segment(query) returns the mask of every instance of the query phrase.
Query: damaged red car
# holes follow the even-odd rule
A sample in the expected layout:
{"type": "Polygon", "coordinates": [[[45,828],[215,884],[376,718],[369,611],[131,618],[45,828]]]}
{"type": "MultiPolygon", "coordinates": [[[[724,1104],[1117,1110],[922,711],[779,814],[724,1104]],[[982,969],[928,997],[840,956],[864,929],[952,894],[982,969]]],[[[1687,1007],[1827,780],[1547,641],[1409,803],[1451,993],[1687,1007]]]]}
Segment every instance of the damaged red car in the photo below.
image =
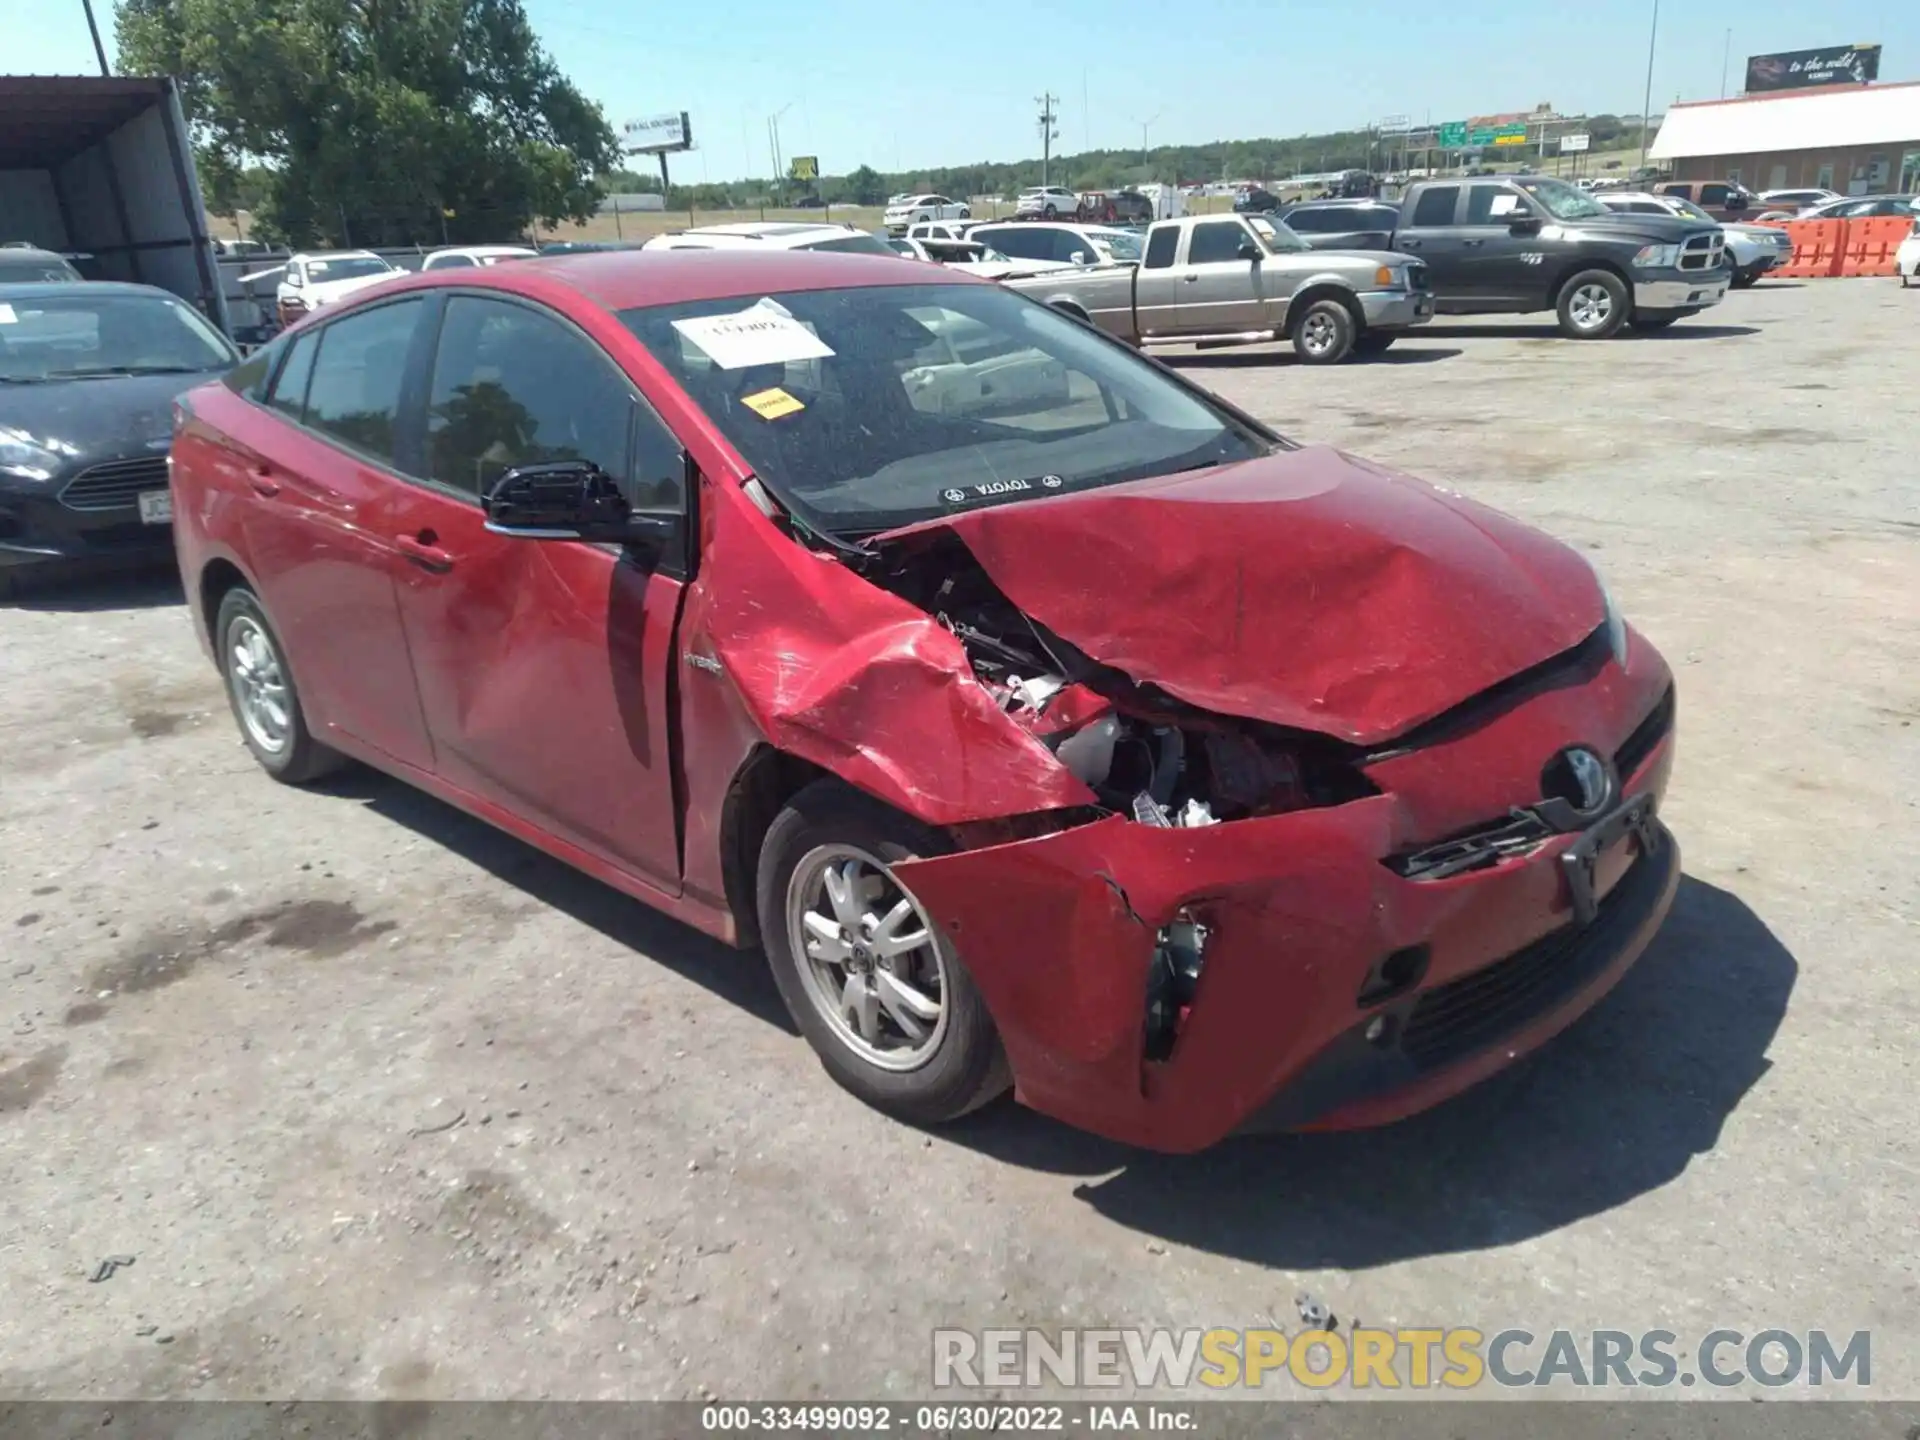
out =
{"type": "Polygon", "coordinates": [[[1674,681],[1580,554],[1488,507],[1324,447],[1300,446],[1101,333],[991,284],[877,257],[737,251],[591,254],[402,279],[329,308],[178,404],[171,466],[178,553],[200,637],[222,672],[244,742],[275,778],[309,782],[350,758],[398,776],[727,942],[764,949],[792,1016],[837,1082],[917,1124],[950,1120],[1004,1092],[1069,1123],[1155,1149],[1196,1150],[1237,1132],[1379,1124],[1432,1105],[1534,1049],[1594,1004],[1639,956],[1670,906],[1680,859],[1658,813],[1674,755],[1674,681]]]}

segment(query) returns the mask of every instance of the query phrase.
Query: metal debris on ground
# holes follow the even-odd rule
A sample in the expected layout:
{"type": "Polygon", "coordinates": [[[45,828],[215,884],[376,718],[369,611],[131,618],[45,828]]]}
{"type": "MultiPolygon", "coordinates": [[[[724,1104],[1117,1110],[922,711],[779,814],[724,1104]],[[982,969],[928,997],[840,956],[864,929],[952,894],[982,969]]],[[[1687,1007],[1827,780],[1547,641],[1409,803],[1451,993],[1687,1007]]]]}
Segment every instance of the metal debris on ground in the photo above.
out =
{"type": "Polygon", "coordinates": [[[1305,1291],[1295,1297],[1295,1303],[1302,1322],[1311,1329],[1332,1330],[1337,1327],[1337,1321],[1327,1305],[1305,1291]]]}

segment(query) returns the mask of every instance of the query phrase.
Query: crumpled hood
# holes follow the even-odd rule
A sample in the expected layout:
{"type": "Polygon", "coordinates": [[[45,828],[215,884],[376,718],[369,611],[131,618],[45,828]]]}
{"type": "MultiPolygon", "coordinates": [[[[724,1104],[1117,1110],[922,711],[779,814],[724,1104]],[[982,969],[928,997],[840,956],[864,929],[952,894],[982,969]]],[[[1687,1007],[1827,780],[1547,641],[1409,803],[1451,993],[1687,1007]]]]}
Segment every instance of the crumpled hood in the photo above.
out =
{"type": "Polygon", "coordinates": [[[1585,639],[1604,620],[1603,592],[1591,568],[1574,550],[1492,509],[1326,447],[1310,447],[1221,468],[964,512],[897,531],[947,530],[964,543],[1010,602],[1093,658],[1198,706],[1372,745],[1387,740],[1585,639]]]}

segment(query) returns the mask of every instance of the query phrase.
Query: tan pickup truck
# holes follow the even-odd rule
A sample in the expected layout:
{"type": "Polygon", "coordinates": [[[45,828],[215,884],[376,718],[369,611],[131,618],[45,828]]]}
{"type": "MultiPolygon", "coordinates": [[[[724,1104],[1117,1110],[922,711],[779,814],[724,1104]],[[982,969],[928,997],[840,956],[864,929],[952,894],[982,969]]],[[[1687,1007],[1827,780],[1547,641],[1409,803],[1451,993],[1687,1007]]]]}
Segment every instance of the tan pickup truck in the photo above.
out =
{"type": "Polygon", "coordinates": [[[1424,264],[1403,254],[1314,250],[1281,224],[1262,216],[1218,215],[1159,221],[1149,228],[1140,263],[1101,266],[1007,281],[1009,287],[1137,345],[1182,344],[1221,345],[1289,340],[1303,362],[1325,364],[1385,350],[1397,336],[1432,319],[1435,307],[1424,264]]]}

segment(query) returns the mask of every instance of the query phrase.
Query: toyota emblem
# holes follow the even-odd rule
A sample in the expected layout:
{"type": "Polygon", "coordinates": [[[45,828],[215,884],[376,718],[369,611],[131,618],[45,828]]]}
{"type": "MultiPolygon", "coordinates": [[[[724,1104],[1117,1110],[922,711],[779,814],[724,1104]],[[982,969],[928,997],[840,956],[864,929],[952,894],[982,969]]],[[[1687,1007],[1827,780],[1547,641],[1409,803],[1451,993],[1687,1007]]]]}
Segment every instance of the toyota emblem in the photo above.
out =
{"type": "Polygon", "coordinates": [[[963,502],[966,497],[964,492],[957,488],[947,488],[942,493],[943,497],[948,503],[957,504],[963,502]]]}
{"type": "Polygon", "coordinates": [[[1040,482],[1043,487],[1053,489],[1061,487],[1064,483],[1063,477],[1056,474],[1049,474],[1041,477],[1040,482]]]}

